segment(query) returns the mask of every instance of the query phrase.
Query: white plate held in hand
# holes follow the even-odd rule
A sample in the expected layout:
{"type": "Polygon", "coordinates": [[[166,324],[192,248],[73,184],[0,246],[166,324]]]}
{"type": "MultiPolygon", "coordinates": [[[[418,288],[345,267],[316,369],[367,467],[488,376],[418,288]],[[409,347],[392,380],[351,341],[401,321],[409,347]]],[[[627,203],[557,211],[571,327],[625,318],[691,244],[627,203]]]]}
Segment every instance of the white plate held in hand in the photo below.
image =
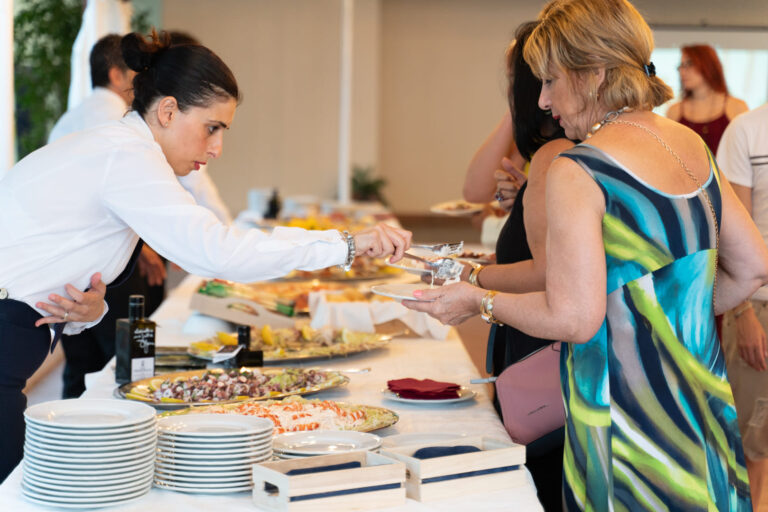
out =
{"type": "Polygon", "coordinates": [[[429,289],[429,285],[424,283],[394,283],[390,284],[384,284],[371,287],[371,291],[376,294],[392,298],[398,300],[409,300],[425,302],[433,302],[433,300],[424,301],[413,296],[413,291],[418,290],[429,289]]]}

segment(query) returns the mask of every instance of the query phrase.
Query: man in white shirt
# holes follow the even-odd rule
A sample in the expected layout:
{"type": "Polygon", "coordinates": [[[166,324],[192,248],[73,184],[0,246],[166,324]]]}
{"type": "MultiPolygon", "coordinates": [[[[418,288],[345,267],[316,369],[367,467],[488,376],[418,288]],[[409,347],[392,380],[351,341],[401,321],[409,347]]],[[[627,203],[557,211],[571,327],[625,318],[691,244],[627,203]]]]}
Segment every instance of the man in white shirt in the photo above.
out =
{"type": "Polygon", "coordinates": [[[120,47],[121,35],[111,34],[102,38],[96,43],[91,51],[90,58],[91,77],[93,92],[86,99],[74,108],[64,113],[54,126],[48,138],[48,144],[66,135],[77,132],[123,117],[133,97],[132,82],[136,73],[128,68],[123,60],[120,47]]]}
{"type": "MultiPolygon", "coordinates": [[[[762,287],[748,300],[725,315],[723,325],[723,346],[726,356],[727,371],[733,391],[744,448],[754,510],[768,512],[768,346],[766,334],[768,327],[768,287],[762,287]]],[[[764,239],[768,244],[768,103],[758,109],[739,115],[728,125],[719,145],[717,159],[723,173],[731,184],[735,192],[752,216],[764,239]]]]}

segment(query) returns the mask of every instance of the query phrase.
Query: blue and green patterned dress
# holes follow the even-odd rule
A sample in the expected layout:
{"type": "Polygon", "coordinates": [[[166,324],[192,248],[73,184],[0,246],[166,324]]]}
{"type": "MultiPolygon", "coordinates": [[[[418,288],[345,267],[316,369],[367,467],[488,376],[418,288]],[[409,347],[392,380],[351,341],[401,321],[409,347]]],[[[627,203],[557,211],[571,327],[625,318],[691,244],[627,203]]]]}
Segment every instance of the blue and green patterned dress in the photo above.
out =
{"type": "MultiPolygon", "coordinates": [[[[607,274],[607,307],[605,321],[592,339],[585,344],[567,344],[561,358],[561,380],[567,414],[564,465],[564,501],[567,510],[610,511],[751,511],[750,493],[734,403],[715,327],[712,296],[715,265],[715,229],[710,208],[703,193],[674,196],[651,188],[602,150],[583,143],[561,154],[577,163],[591,175],[604,195],[606,210],[602,222],[607,274]]],[[[719,219],[722,207],[716,162],[709,153],[711,173],[705,186],[719,219]]]]}

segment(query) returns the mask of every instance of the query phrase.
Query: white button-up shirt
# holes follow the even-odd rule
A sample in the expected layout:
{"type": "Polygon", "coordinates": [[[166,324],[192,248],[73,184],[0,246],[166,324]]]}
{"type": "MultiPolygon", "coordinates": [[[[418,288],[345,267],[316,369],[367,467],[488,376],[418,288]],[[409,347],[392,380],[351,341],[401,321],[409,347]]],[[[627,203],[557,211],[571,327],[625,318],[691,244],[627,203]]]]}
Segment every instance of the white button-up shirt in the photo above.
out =
{"type": "MultiPolygon", "coordinates": [[[[91,94],[76,107],[65,112],[55,124],[48,138],[49,144],[67,135],[90,129],[108,122],[121,119],[128,110],[128,106],[123,98],[112,90],[102,87],[96,87],[91,94]]],[[[232,222],[231,214],[221,198],[215,185],[208,174],[207,166],[202,166],[199,170],[183,177],[178,178],[183,187],[190,192],[198,203],[212,210],[221,221],[228,224],[232,222]]]]}
{"type": "MultiPolygon", "coordinates": [[[[243,229],[221,223],[211,211],[196,204],[192,196],[183,189],[146,123],[137,113],[131,113],[120,120],[63,138],[30,154],[11,169],[0,182],[0,288],[7,288],[10,298],[22,301],[33,307],[53,292],[67,297],[64,287],[68,282],[80,289],[88,288],[91,274],[99,271],[108,284],[124,269],[139,236],[159,253],[191,273],[245,282],[276,278],[294,269],[311,270],[344,263],[348,251],[346,242],[338,231],[308,231],[296,228],[277,228],[270,235],[256,229],[243,229]]],[[[65,334],[74,334],[96,323],[86,324],[69,322],[65,334]]]]}

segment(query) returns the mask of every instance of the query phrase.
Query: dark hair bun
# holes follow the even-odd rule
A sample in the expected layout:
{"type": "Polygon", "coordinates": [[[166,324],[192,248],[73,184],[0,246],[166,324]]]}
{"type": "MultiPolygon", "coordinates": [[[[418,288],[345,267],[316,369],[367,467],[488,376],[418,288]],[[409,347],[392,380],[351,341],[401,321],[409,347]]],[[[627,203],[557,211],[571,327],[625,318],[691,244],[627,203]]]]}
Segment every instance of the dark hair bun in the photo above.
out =
{"type": "Polygon", "coordinates": [[[170,46],[170,39],[166,31],[159,34],[153,29],[148,39],[136,32],[130,33],[123,37],[121,43],[121,48],[124,60],[127,66],[131,69],[139,73],[147,70],[152,67],[156,57],[170,46]]]}

